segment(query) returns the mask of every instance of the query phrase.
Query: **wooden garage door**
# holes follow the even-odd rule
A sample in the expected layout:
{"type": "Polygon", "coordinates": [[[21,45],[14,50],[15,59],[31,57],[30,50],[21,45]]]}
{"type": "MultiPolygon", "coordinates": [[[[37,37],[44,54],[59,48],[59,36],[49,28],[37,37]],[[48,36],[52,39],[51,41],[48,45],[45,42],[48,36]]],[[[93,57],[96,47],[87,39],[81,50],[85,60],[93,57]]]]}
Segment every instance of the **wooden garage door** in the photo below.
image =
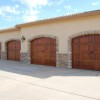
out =
{"type": "Polygon", "coordinates": [[[100,35],[98,34],[96,35],[88,35],[82,36],[72,39],[72,64],[73,68],[87,69],[94,70],[100,70],[100,35]]]}
{"type": "Polygon", "coordinates": [[[51,38],[46,38],[42,37],[44,38],[39,38],[32,41],[31,42],[31,63],[34,64],[47,65],[52,66],[56,66],[56,40],[51,38]]]}
{"type": "Polygon", "coordinates": [[[7,59],[10,60],[19,61],[20,59],[20,50],[21,46],[20,45],[20,41],[13,40],[13,41],[8,42],[7,45],[7,59]]]}
{"type": "Polygon", "coordinates": [[[0,44],[0,60],[1,58],[1,42],[0,44]]]}

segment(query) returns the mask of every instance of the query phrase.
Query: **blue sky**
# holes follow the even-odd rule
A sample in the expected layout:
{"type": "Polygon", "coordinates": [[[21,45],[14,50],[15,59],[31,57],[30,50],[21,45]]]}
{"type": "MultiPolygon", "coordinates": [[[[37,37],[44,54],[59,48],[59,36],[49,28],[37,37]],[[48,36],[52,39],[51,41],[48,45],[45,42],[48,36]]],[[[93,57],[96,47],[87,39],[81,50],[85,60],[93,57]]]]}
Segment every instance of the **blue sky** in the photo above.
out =
{"type": "Polygon", "coordinates": [[[72,14],[82,12],[95,10],[99,10],[100,8],[100,0],[0,0],[0,29],[1,29],[14,26],[17,24],[33,21],[39,20],[42,19],[50,18],[60,16],[72,14]]]}

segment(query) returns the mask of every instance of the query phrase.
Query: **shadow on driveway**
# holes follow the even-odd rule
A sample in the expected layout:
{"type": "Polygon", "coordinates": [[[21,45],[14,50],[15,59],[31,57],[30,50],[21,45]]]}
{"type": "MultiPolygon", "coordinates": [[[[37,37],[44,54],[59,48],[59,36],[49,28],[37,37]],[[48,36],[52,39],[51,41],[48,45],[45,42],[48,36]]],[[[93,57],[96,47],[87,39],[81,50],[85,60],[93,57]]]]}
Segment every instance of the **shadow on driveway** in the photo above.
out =
{"type": "Polygon", "coordinates": [[[70,76],[68,77],[73,76],[92,76],[90,77],[95,76],[100,76],[100,71],[83,70],[79,69],[71,69],[57,67],[59,68],[56,67],[53,67],[41,65],[40,65],[24,64],[20,62],[13,61],[9,61],[1,60],[0,63],[0,71],[4,71],[18,74],[26,75],[39,78],[46,78],[54,76],[62,76],[66,77],[70,76]]]}

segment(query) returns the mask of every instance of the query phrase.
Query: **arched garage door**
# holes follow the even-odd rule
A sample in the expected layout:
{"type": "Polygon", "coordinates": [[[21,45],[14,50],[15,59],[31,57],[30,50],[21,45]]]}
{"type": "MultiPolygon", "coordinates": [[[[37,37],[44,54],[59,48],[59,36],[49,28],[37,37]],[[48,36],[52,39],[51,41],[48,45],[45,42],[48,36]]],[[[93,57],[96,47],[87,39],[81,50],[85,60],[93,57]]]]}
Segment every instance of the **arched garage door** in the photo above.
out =
{"type": "Polygon", "coordinates": [[[74,38],[73,40],[72,38],[72,67],[74,68],[85,69],[96,70],[100,70],[100,35],[98,34],[94,35],[86,35],[74,38]]]}
{"type": "Polygon", "coordinates": [[[7,59],[9,60],[20,61],[20,50],[21,48],[20,41],[14,40],[10,41],[7,43],[7,59]]]}
{"type": "Polygon", "coordinates": [[[31,63],[34,64],[47,65],[52,66],[56,66],[56,40],[51,38],[47,38],[43,37],[44,38],[33,39],[35,40],[31,41],[31,63]]]}

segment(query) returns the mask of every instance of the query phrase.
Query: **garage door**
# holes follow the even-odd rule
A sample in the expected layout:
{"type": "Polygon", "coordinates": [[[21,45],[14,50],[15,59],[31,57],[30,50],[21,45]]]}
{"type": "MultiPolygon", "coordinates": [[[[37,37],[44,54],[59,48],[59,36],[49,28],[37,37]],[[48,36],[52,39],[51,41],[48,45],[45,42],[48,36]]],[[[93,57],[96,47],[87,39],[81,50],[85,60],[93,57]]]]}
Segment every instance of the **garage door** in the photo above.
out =
{"type": "Polygon", "coordinates": [[[8,42],[7,45],[7,59],[10,60],[19,61],[20,59],[20,47],[21,49],[20,45],[20,41],[13,40],[13,41],[8,42]]]}
{"type": "Polygon", "coordinates": [[[1,58],[1,42],[0,44],[0,60],[1,58]]]}
{"type": "Polygon", "coordinates": [[[36,39],[32,41],[31,42],[31,63],[34,64],[47,65],[52,66],[56,66],[56,40],[51,38],[39,38],[37,39],[36,39]]]}
{"type": "Polygon", "coordinates": [[[82,36],[72,39],[72,64],[73,68],[85,69],[96,70],[100,70],[100,35],[98,34],[96,35],[88,35],[82,36]]]}

